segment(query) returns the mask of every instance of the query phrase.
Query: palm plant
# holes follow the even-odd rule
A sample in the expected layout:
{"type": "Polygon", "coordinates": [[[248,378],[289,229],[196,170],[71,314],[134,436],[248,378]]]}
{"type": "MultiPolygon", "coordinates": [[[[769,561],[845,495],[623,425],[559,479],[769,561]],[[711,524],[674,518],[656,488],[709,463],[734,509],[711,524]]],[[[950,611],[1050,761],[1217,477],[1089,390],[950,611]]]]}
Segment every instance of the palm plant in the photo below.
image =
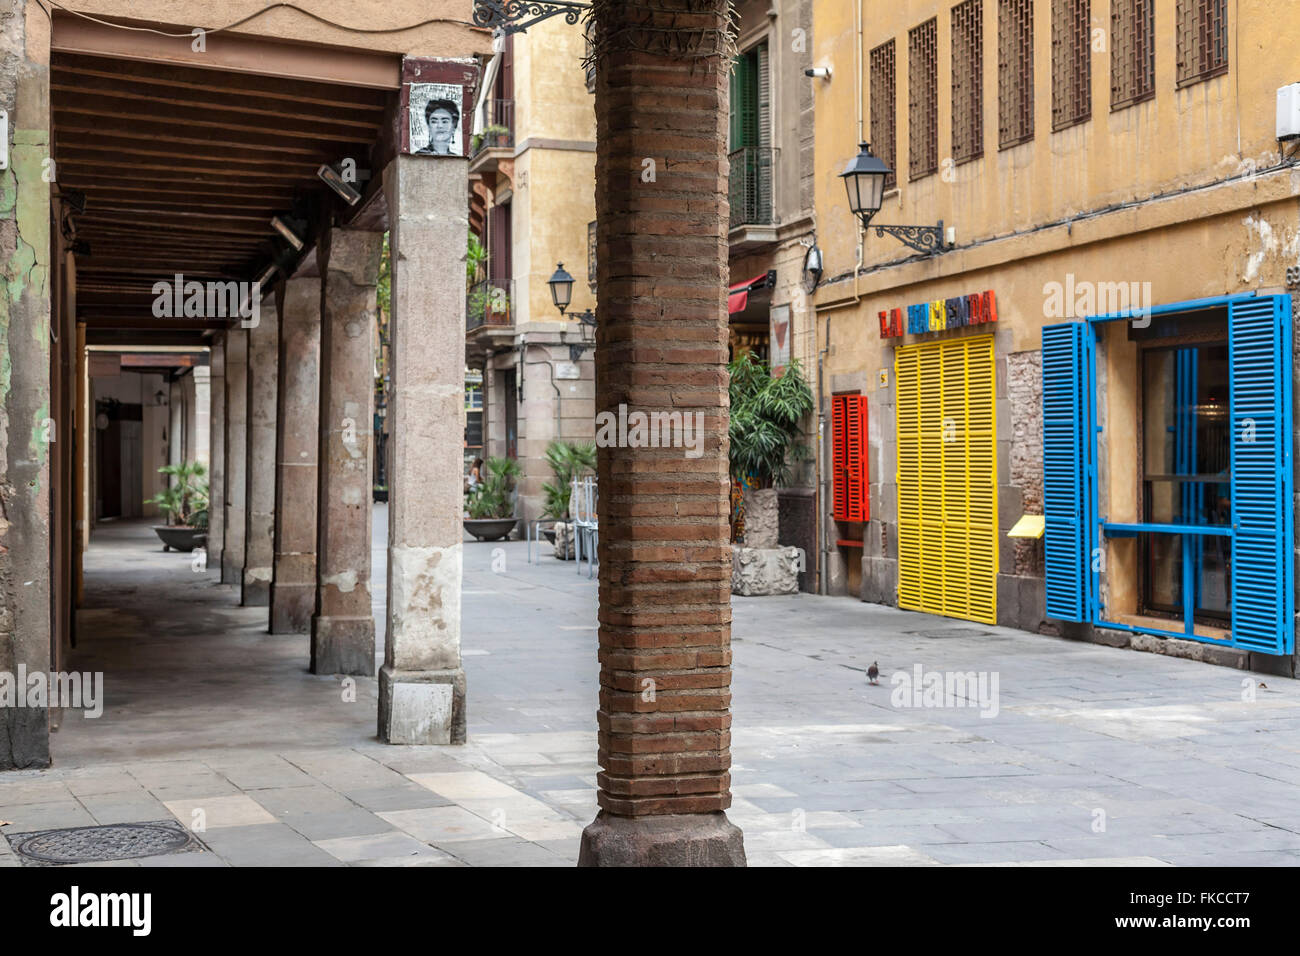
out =
{"type": "Polygon", "coordinates": [[[752,483],[761,488],[784,484],[788,476],[788,459],[802,460],[810,456],[807,447],[797,442],[802,433],[800,422],[814,407],[814,399],[797,360],[790,362],[781,378],[772,378],[766,363],[746,351],[729,364],[730,423],[729,430],[731,476],[737,481],[752,483]]]}
{"type": "Polygon", "coordinates": [[[569,506],[572,483],[575,477],[582,477],[588,472],[594,472],[596,468],[596,445],[592,443],[574,443],[555,440],[547,447],[546,458],[555,476],[555,481],[543,484],[544,503],[543,516],[565,521],[570,519],[569,506]]]}
{"type": "Polygon", "coordinates": [[[181,464],[163,466],[158,469],[159,473],[169,476],[169,486],[144,502],[156,505],[167,514],[169,525],[187,527],[205,531],[208,525],[209,487],[206,478],[206,468],[201,462],[188,462],[181,464]]]}
{"type": "Polygon", "coordinates": [[[467,505],[468,516],[472,519],[501,519],[513,517],[514,505],[512,494],[518,477],[523,473],[517,461],[504,457],[491,457],[485,463],[486,474],[470,495],[467,505]]]}

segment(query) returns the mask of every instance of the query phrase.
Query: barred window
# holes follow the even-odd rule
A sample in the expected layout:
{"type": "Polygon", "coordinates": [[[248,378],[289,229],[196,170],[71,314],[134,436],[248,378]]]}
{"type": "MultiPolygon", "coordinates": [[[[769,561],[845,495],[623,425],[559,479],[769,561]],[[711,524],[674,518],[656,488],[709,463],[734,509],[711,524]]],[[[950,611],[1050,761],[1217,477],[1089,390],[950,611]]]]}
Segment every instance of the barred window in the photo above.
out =
{"type": "Polygon", "coordinates": [[[896,150],[896,94],[895,45],[892,39],[872,49],[869,55],[870,111],[870,136],[873,153],[889,166],[891,171],[884,182],[886,190],[895,187],[897,183],[896,150]]]}
{"type": "Polygon", "coordinates": [[[1111,0],[1111,109],[1116,110],[1153,98],[1155,89],[1154,0],[1111,0]]]}
{"type": "Polygon", "coordinates": [[[966,162],[983,156],[983,116],[982,81],[983,65],[982,0],[966,0],[952,9],[951,33],[952,41],[952,149],[954,163],[966,162]]]}
{"type": "Polygon", "coordinates": [[[1176,86],[1180,88],[1228,72],[1227,0],[1178,0],[1176,13],[1177,25],[1176,57],[1177,61],[1176,86]]]}
{"type": "Polygon", "coordinates": [[[1090,16],[1090,0],[1052,0],[1052,127],[1054,132],[1089,120],[1091,111],[1090,16]]]}
{"type": "Polygon", "coordinates": [[[999,0],[998,26],[999,120],[999,149],[1005,149],[1033,139],[1034,129],[1033,0],[999,0]]]}
{"type": "Polygon", "coordinates": [[[934,18],[909,31],[909,157],[910,179],[916,180],[936,172],[938,167],[937,114],[937,18],[934,18]]]}

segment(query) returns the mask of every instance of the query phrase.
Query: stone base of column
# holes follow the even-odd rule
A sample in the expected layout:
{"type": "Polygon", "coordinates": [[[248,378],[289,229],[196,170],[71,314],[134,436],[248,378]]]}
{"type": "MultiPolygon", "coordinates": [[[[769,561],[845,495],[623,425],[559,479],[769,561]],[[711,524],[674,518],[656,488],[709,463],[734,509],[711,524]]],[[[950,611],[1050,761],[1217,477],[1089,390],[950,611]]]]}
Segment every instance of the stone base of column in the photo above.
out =
{"type": "Polygon", "coordinates": [[[234,563],[233,558],[227,556],[223,553],[220,565],[220,572],[221,574],[220,583],[240,586],[242,577],[242,567],[237,567],[234,563]]]}
{"type": "Polygon", "coordinates": [[[375,672],[375,630],[373,618],[313,617],[311,623],[311,673],[373,676],[375,672]]]}
{"type": "Polygon", "coordinates": [[[316,588],[315,583],[299,584],[284,584],[272,582],[270,594],[270,633],[277,634],[310,633],[312,620],[315,610],[316,588]]]}
{"type": "Polygon", "coordinates": [[[724,812],[620,817],[601,811],[595,820],[583,831],[578,866],[609,867],[689,866],[742,867],[746,865],[742,831],[728,820],[724,812]]]}
{"type": "Polygon", "coordinates": [[[378,733],[381,740],[391,744],[430,745],[464,744],[466,740],[466,683],[463,669],[424,671],[398,671],[386,664],[379,673],[378,733]]]}
{"type": "Polygon", "coordinates": [[[268,606],[270,602],[271,568],[244,568],[241,590],[241,606],[268,606]]]}

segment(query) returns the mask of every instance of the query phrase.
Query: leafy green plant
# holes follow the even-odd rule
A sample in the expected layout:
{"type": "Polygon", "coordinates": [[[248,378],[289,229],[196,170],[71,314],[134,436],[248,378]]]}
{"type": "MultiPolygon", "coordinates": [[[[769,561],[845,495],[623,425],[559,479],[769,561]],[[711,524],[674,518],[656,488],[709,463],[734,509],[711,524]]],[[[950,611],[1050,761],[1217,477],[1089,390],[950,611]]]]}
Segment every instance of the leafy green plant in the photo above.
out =
{"type": "Polygon", "coordinates": [[[471,493],[468,500],[467,509],[470,519],[510,518],[514,516],[514,502],[511,497],[517,480],[523,471],[516,461],[503,457],[493,457],[486,460],[484,477],[471,493]]]}
{"type": "Polygon", "coordinates": [[[164,466],[158,469],[159,473],[169,476],[169,486],[144,502],[156,505],[167,514],[169,524],[173,526],[183,525],[198,530],[206,530],[208,526],[209,488],[206,478],[206,468],[201,462],[189,462],[181,464],[164,466]]]}
{"type": "Polygon", "coordinates": [[[814,407],[814,399],[797,360],[791,361],[780,378],[772,378],[767,363],[746,352],[728,364],[731,412],[729,430],[731,475],[736,481],[753,480],[759,488],[784,484],[788,478],[788,459],[803,460],[809,456],[808,448],[797,441],[803,434],[800,422],[814,407]]]}
{"type": "Polygon", "coordinates": [[[596,470],[596,445],[592,443],[574,443],[555,440],[547,447],[546,458],[555,476],[555,481],[545,483],[542,488],[544,499],[543,516],[565,521],[570,519],[568,508],[573,479],[596,470]]]}
{"type": "Polygon", "coordinates": [[[477,285],[468,297],[467,312],[469,319],[474,320],[469,324],[482,324],[489,313],[509,315],[510,306],[510,296],[504,289],[489,282],[482,282],[477,285]]]}
{"type": "Polygon", "coordinates": [[[467,242],[466,267],[466,275],[467,287],[477,279],[481,268],[487,261],[489,253],[482,243],[478,235],[469,230],[467,242]]]}

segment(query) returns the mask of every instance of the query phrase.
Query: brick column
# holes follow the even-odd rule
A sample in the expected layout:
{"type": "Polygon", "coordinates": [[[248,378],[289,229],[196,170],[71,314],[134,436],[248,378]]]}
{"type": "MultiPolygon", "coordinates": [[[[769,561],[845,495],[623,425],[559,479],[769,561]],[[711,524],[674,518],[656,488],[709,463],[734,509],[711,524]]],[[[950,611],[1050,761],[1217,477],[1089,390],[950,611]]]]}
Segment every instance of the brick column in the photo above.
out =
{"type": "Polygon", "coordinates": [[[280,317],[278,422],[276,463],[274,561],[270,600],[270,629],[272,633],[309,633],[316,596],[316,549],[320,393],[319,380],[321,283],[318,277],[289,278],[277,288],[277,310],[280,317]]]}
{"type": "Polygon", "coordinates": [[[210,350],[210,409],[209,526],[206,544],[208,567],[220,573],[222,553],[224,545],[225,421],[226,409],[225,374],[225,336],[216,336],[210,350]]]}
{"type": "Polygon", "coordinates": [[[226,332],[225,349],[225,426],[224,449],[225,458],[224,479],[224,534],[221,558],[221,582],[241,588],[244,567],[246,522],[245,515],[247,436],[247,366],[248,332],[235,326],[226,332]]]}
{"type": "Polygon", "coordinates": [[[452,744],[466,741],[465,679],[460,652],[462,540],[462,465],[464,425],[464,254],[467,232],[467,160],[457,157],[398,156],[386,170],[384,182],[391,227],[392,288],[390,429],[388,469],[389,501],[388,620],[384,664],[379,677],[379,737],[386,742],[408,744],[452,744]]]}
{"type": "Polygon", "coordinates": [[[371,548],[374,337],[377,281],[383,233],[334,227],[324,230],[317,250],[322,278],[320,416],[316,610],[312,620],[311,669],[312,673],[374,675],[375,632],[370,593],[371,548]]]}
{"type": "Polygon", "coordinates": [[[600,599],[599,812],[583,834],[579,865],[745,865],[742,834],[723,813],[730,804],[730,559],[728,526],[727,377],[727,132],[729,56],[726,49],[696,58],[661,52],[724,46],[727,0],[658,0],[653,10],[628,3],[598,6],[594,28],[599,58],[597,96],[598,329],[596,356],[596,412],[674,412],[704,423],[700,448],[599,448],[600,599]]]}
{"type": "Polygon", "coordinates": [[[269,606],[273,558],[273,533],[275,500],[278,381],[278,317],[273,296],[267,296],[261,304],[258,323],[248,330],[246,508],[245,562],[241,590],[241,604],[245,606],[269,606]]]}

